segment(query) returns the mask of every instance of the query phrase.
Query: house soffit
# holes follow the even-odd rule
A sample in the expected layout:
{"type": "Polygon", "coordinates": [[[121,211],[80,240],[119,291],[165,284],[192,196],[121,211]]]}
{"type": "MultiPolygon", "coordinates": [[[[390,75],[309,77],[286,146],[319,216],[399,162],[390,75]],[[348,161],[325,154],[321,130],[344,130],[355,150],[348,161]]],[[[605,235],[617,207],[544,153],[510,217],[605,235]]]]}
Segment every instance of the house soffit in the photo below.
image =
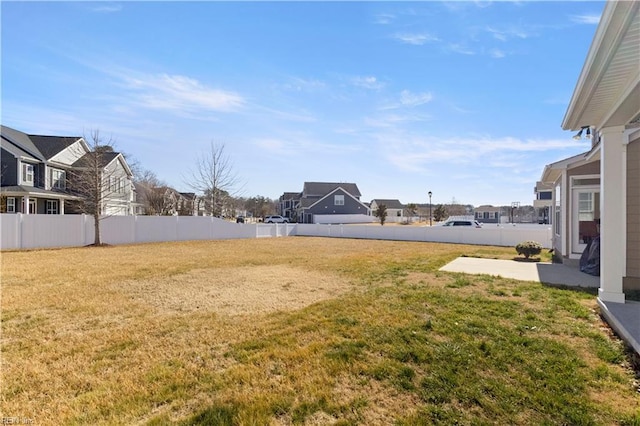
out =
{"type": "Polygon", "coordinates": [[[564,130],[577,130],[584,126],[592,126],[598,128],[629,124],[640,113],[640,39],[640,2],[616,1],[607,1],[600,23],[595,35],[562,125],[564,130]]]}

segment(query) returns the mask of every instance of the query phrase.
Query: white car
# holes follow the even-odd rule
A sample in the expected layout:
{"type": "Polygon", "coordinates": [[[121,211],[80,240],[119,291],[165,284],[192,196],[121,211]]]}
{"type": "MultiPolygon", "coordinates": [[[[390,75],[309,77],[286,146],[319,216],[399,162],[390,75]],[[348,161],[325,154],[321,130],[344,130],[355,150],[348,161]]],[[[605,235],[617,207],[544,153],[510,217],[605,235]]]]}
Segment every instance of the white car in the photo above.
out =
{"type": "Polygon", "coordinates": [[[288,223],[289,221],[288,219],[282,216],[278,215],[269,215],[271,216],[266,216],[264,219],[264,223],[288,223]]]}
{"type": "Polygon", "coordinates": [[[450,220],[452,221],[445,222],[442,226],[448,227],[451,226],[465,226],[470,227],[481,228],[482,226],[478,221],[474,220],[450,220]]]}

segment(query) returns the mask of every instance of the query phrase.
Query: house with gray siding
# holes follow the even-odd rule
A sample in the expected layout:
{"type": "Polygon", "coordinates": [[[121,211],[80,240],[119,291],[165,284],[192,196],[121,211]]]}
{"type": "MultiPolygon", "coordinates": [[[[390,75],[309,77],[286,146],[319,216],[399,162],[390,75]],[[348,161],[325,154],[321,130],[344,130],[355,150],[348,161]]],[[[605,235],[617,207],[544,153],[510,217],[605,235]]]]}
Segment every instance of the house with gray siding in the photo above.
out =
{"type": "MultiPolygon", "coordinates": [[[[0,185],[0,212],[5,213],[46,214],[62,214],[74,212],[74,206],[83,201],[83,195],[74,189],[74,177],[90,162],[93,154],[83,137],[30,135],[6,126],[1,126],[0,137],[0,170],[1,174],[0,185]]],[[[132,203],[134,196],[133,186],[131,182],[132,174],[122,154],[114,151],[100,154],[104,183],[104,203],[102,207],[103,214],[132,214],[132,203]]]]}
{"type": "Polygon", "coordinates": [[[370,215],[370,208],[360,200],[361,194],[356,184],[350,183],[309,182],[305,182],[300,193],[286,192],[279,198],[278,213],[294,222],[305,223],[314,223],[314,216],[319,215],[370,215]]]}

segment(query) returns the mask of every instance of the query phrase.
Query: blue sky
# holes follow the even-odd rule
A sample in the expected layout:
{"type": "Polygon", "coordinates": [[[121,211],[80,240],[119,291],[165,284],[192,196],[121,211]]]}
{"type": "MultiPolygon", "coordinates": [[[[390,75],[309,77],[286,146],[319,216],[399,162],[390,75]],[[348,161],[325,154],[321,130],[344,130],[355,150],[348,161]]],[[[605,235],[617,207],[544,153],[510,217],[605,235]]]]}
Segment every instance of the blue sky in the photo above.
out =
{"type": "Polygon", "coordinates": [[[189,191],[188,178],[197,156],[208,150],[211,142],[223,144],[243,185],[242,196],[260,195],[276,199],[285,191],[301,191],[304,181],[356,182],[365,202],[378,197],[418,203],[428,202],[427,191],[433,191],[433,203],[461,202],[476,205],[532,204],[534,187],[545,165],[589,149],[589,140],[576,141],[560,127],[605,3],[601,2],[465,2],[1,2],[2,124],[33,134],[88,136],[94,128],[115,139],[117,149],[129,154],[175,189],[189,191]]]}

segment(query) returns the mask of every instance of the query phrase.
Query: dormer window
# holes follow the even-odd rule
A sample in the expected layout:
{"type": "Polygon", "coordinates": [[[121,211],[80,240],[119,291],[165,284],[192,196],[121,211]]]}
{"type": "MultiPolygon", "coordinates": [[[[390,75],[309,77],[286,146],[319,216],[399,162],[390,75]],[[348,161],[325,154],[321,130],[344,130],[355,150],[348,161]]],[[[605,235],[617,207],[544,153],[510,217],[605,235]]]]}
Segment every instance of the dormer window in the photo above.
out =
{"type": "Polygon", "coordinates": [[[344,205],[344,195],[335,195],[334,198],[334,205],[338,206],[339,204],[340,206],[344,205]]]}
{"type": "Polygon", "coordinates": [[[34,166],[31,164],[22,163],[22,183],[25,184],[33,185],[34,183],[34,166]]]}

